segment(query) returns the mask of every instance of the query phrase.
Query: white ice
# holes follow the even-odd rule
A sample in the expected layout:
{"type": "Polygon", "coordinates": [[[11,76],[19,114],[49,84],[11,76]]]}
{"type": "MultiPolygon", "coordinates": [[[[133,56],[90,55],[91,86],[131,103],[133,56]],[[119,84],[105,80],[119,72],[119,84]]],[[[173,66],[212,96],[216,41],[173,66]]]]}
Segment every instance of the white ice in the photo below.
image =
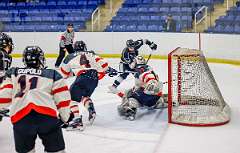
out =
{"type": "MultiPolygon", "coordinates": [[[[150,111],[144,110],[140,110],[137,115],[137,120],[131,122],[124,120],[118,116],[116,108],[120,101],[120,100],[117,96],[107,93],[107,86],[111,85],[114,80],[114,78],[107,77],[100,81],[99,85],[92,97],[96,107],[97,114],[97,118],[92,126],[88,125],[84,132],[64,132],[66,147],[66,151],[69,153],[239,153],[240,139],[239,140],[240,132],[240,95],[239,91],[240,83],[240,67],[231,65],[215,64],[209,64],[213,74],[227,103],[230,105],[232,112],[232,118],[229,124],[217,127],[190,127],[168,124],[167,119],[167,110],[154,110],[150,111]]],[[[15,153],[12,126],[9,119],[5,118],[0,124],[0,153],[15,153]]],[[[162,81],[167,81],[167,60],[151,60],[150,64],[158,73],[162,81]]],[[[133,77],[131,75],[120,87],[120,89],[125,89],[131,87],[133,84],[133,77]]],[[[119,59],[107,59],[112,67],[118,68],[119,59]]],[[[39,139],[38,138],[36,145],[37,153],[43,153],[43,148],[39,139]]],[[[48,59],[47,62],[49,67],[53,67],[55,59],[48,59]]],[[[14,59],[14,65],[16,66],[22,65],[20,59],[14,59]]],[[[167,92],[167,86],[165,86],[164,91],[167,92]]],[[[86,125],[88,123],[85,118],[86,125]]]]}

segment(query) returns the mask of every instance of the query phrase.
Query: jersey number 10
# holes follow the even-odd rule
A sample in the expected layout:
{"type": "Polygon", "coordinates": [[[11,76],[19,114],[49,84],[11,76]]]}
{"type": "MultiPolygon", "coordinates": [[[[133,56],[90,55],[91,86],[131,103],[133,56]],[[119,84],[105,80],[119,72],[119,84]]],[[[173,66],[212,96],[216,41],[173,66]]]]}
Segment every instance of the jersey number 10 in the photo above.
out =
{"type": "Polygon", "coordinates": [[[20,97],[22,97],[25,93],[27,91],[26,88],[27,83],[31,83],[30,84],[30,86],[29,90],[35,89],[37,87],[38,77],[32,77],[32,78],[27,81],[29,82],[27,82],[26,75],[23,75],[19,77],[18,82],[20,86],[20,90],[15,96],[15,98],[20,97]]]}

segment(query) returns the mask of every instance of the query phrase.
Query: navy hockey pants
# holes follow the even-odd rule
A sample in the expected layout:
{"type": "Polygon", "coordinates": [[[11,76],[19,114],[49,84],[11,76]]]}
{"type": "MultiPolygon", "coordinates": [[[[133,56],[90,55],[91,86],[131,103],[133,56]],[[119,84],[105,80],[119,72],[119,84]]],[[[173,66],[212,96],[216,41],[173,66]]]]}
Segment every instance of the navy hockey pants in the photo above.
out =
{"type": "Polygon", "coordinates": [[[155,95],[149,95],[144,93],[142,89],[139,89],[133,93],[129,98],[132,98],[130,97],[137,99],[140,104],[140,105],[145,106],[151,107],[152,106],[156,105],[156,104],[160,97],[155,95]]]}
{"type": "Polygon", "coordinates": [[[72,100],[77,102],[81,102],[82,97],[90,97],[94,91],[98,84],[98,72],[95,70],[89,70],[84,73],[79,76],[78,75],[76,79],[73,83],[70,88],[71,98],[72,100]]]}

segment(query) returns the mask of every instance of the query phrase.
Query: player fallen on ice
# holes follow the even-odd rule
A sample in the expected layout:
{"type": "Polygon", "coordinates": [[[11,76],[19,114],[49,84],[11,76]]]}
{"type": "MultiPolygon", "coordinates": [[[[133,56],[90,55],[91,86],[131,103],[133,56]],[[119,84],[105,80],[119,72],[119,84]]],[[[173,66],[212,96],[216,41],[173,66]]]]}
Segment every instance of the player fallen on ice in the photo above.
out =
{"type": "Polygon", "coordinates": [[[167,104],[165,103],[164,102],[163,94],[162,93],[163,83],[160,81],[158,76],[149,65],[147,65],[145,60],[143,56],[138,55],[135,59],[137,64],[135,68],[136,73],[137,71],[138,78],[135,78],[135,86],[132,88],[123,92],[117,91],[116,94],[122,98],[122,103],[118,107],[118,109],[119,115],[129,120],[134,120],[138,108],[143,107],[151,108],[152,109],[156,109],[166,107],[167,104]]]}
{"type": "Polygon", "coordinates": [[[24,68],[13,67],[6,72],[5,78],[0,88],[0,108],[5,108],[11,105],[10,112],[10,116],[13,126],[15,146],[16,152],[21,153],[35,153],[35,141],[38,136],[42,141],[45,152],[52,152],[65,153],[65,144],[59,118],[64,122],[68,122],[70,115],[70,103],[71,99],[69,90],[62,76],[55,70],[45,68],[45,59],[43,51],[37,46],[28,46],[24,51],[23,56],[24,68]]]}
{"type": "Polygon", "coordinates": [[[139,49],[145,44],[149,46],[152,50],[156,50],[157,49],[157,45],[153,42],[150,41],[146,39],[145,40],[141,39],[136,41],[134,41],[131,39],[126,41],[126,48],[122,51],[120,64],[119,65],[119,70],[123,72],[123,73],[119,75],[112,85],[113,86],[109,86],[109,92],[111,92],[117,89],[117,88],[121,83],[122,81],[126,79],[129,74],[129,71],[134,71],[135,65],[135,60],[134,62],[135,57],[139,55],[139,53],[138,49],[139,49]]]}
{"type": "Polygon", "coordinates": [[[64,60],[62,65],[60,69],[64,77],[67,78],[73,75],[77,77],[70,88],[71,98],[72,100],[71,105],[71,109],[74,114],[74,120],[68,125],[67,130],[83,130],[84,126],[82,120],[82,115],[80,115],[78,103],[82,103],[89,112],[88,120],[92,124],[96,116],[96,112],[94,106],[91,96],[98,84],[98,81],[104,77],[108,72],[108,76],[117,75],[117,71],[109,66],[107,62],[102,58],[97,55],[92,51],[87,51],[86,44],[82,41],[76,41],[74,45],[74,49],[75,53],[68,55],[64,60]]]}
{"type": "MultiPolygon", "coordinates": [[[[12,60],[11,53],[14,47],[14,45],[11,37],[4,33],[0,33],[0,84],[2,83],[5,75],[5,73],[9,68],[11,66],[12,60]]],[[[7,116],[7,113],[10,111],[7,109],[3,108],[1,109],[0,110],[0,121],[1,121],[3,116],[7,116]]]]}

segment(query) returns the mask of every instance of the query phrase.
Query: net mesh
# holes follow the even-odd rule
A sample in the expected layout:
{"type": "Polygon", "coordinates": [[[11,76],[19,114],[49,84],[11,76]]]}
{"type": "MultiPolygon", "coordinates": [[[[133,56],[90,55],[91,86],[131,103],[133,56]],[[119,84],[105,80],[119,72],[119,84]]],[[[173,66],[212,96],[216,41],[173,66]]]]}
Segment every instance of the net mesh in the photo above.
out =
{"type": "Polygon", "coordinates": [[[171,121],[177,123],[190,124],[188,125],[220,124],[226,122],[230,120],[230,108],[225,102],[222,95],[210,70],[206,61],[206,60],[201,51],[181,48],[180,48],[171,53],[171,65],[169,65],[171,69],[171,83],[169,87],[171,88],[171,100],[172,106],[171,110],[172,112],[171,121]]]}

